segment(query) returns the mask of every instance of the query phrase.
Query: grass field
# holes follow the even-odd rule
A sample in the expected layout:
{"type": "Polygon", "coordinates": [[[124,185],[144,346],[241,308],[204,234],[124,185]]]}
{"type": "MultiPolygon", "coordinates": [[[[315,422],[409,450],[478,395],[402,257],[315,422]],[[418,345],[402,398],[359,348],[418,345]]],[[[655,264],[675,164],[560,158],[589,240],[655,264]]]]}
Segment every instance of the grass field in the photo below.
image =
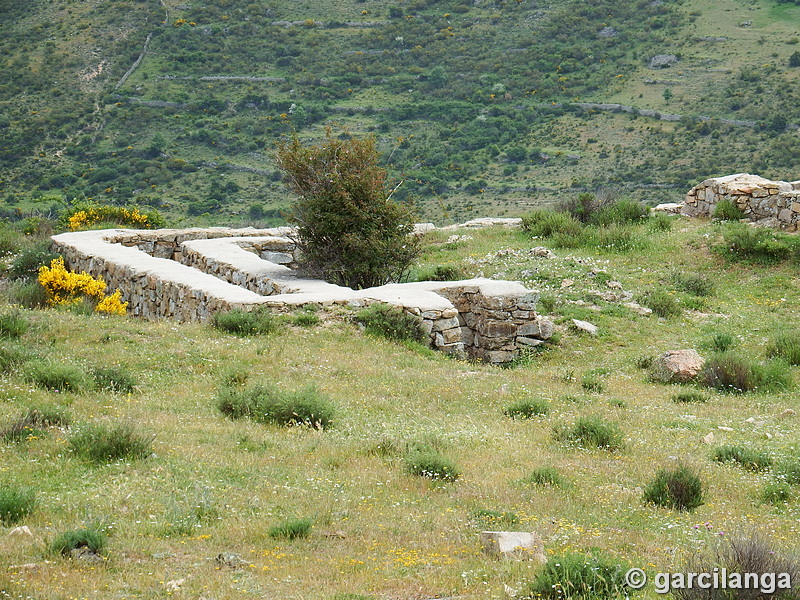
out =
{"type": "MultiPolygon", "coordinates": [[[[449,241],[450,231],[428,235],[419,268],[452,263],[469,274],[520,280],[542,292],[542,306],[560,326],[558,341],[510,370],[427,355],[391,342],[366,336],[339,314],[325,314],[320,326],[283,326],[277,334],[237,338],[202,324],[153,323],[63,311],[2,308],[1,314],[19,313],[29,324],[27,332],[1,346],[23,348],[50,364],[74,365],[88,372],[101,367],[123,369],[136,382],[133,392],[47,390],[30,382],[25,364],[9,368],[0,381],[0,426],[4,430],[28,408],[58,407],[70,414],[70,426],[42,427],[20,441],[0,444],[0,487],[31,488],[37,504],[29,515],[0,529],[0,591],[10,598],[285,598],[308,599],[503,598],[505,584],[517,589],[541,568],[532,562],[503,562],[481,554],[477,534],[483,529],[533,530],[543,535],[547,556],[593,551],[651,573],[673,570],[689,554],[753,528],[767,536],[779,552],[797,552],[800,487],[791,487],[790,501],[773,505],[760,500],[764,486],[776,480],[777,467],[760,473],[712,460],[714,446],[738,445],[797,463],[800,404],[793,389],[730,395],[704,389],[705,403],[676,403],[672,397],[695,387],[652,383],[641,366],[650,357],[674,348],[694,348],[707,357],[716,334],[729,333],[740,351],[757,362],[764,360],[767,344],[777,331],[796,330],[800,291],[795,264],[759,266],[727,262],[713,250],[724,230],[719,224],[679,220],[666,233],[635,227],[643,247],[623,253],[554,248],[556,259],[532,258],[527,249],[550,242],[502,229],[457,232],[468,237],[449,241]],[[244,386],[262,382],[292,391],[312,384],[337,407],[333,426],[325,431],[226,419],[216,408],[218,391],[228,381],[247,378],[244,386]],[[155,434],[150,457],[97,464],[80,457],[71,440],[89,424],[128,424],[146,437],[155,434]],[[706,489],[705,503],[690,514],[644,504],[641,495],[657,469],[682,463],[698,472],[706,489]],[[620,427],[625,445],[618,451],[577,447],[555,439],[554,428],[568,426],[583,416],[597,416],[620,427]],[[592,290],[607,291],[606,279],[618,281],[638,299],[654,288],[664,288],[683,310],[676,317],[639,316],[618,304],[597,299],[592,290]],[[101,561],[91,562],[56,554],[49,547],[58,534],[87,527],[108,535],[101,561]],[[452,460],[462,472],[457,481],[438,481],[406,473],[406,460],[413,449],[431,449],[452,460]],[[549,404],[549,414],[514,420],[503,414],[512,403],[526,399],[549,404]],[[677,288],[675,271],[713,282],[714,294],[700,298],[677,288]],[[272,528],[293,519],[311,519],[310,533],[292,539],[271,536],[272,528]],[[554,467],[566,482],[561,486],[537,486],[525,480],[540,467],[554,467]],[[573,317],[598,325],[596,338],[570,328],[573,317]],[[7,535],[16,525],[28,525],[33,537],[7,535]],[[711,446],[700,441],[712,431],[716,439],[711,446]]],[[[782,366],[796,383],[797,367],[782,366]]]]}

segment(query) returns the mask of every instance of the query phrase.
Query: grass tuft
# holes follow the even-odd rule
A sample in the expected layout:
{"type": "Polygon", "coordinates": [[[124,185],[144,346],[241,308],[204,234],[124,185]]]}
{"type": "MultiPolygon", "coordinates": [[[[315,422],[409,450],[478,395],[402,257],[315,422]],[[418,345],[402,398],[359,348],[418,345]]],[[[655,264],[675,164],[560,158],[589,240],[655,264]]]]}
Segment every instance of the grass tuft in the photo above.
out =
{"type": "Polygon", "coordinates": [[[36,505],[35,493],[32,489],[22,488],[12,485],[3,485],[0,489],[0,521],[5,525],[11,525],[22,520],[33,511],[36,505]]]}
{"type": "Polygon", "coordinates": [[[31,382],[40,387],[51,391],[80,393],[91,389],[93,385],[89,376],[80,368],[74,365],[39,361],[33,361],[27,364],[25,375],[31,382]]]}
{"type": "Polygon", "coordinates": [[[795,366],[800,365],[800,331],[786,331],[788,332],[779,333],[773,337],[767,345],[766,354],[768,358],[780,358],[784,360],[789,364],[795,366]]]}
{"type": "Polygon", "coordinates": [[[234,309],[226,312],[216,313],[212,318],[212,326],[218,330],[242,337],[261,335],[265,335],[273,332],[278,328],[275,320],[267,307],[260,307],[250,311],[246,311],[239,309],[234,309]]]}
{"type": "Polygon", "coordinates": [[[525,599],[540,598],[544,600],[604,600],[612,598],[627,598],[632,590],[625,585],[625,574],[629,567],[600,556],[581,553],[567,553],[549,558],[543,569],[532,582],[526,584],[516,597],[525,599]]]}
{"type": "Polygon", "coordinates": [[[423,343],[427,341],[427,337],[422,327],[421,319],[406,312],[401,308],[384,303],[375,303],[361,310],[355,315],[354,320],[363,326],[368,334],[396,341],[407,341],[423,343]]]}
{"type": "Polygon", "coordinates": [[[712,455],[712,459],[718,462],[733,462],[737,463],[748,470],[758,472],[767,470],[773,465],[773,460],[768,453],[741,446],[726,445],[715,448],[712,455]]]}
{"type": "Polygon", "coordinates": [[[223,387],[219,392],[217,406],[220,412],[233,419],[247,418],[257,422],[285,425],[303,425],[317,429],[326,429],[332,426],[335,410],[333,404],[312,385],[298,391],[285,391],[273,386],[258,384],[245,390],[231,387],[223,387]]]}
{"type": "Polygon", "coordinates": [[[96,464],[111,462],[124,459],[142,459],[151,455],[154,435],[141,433],[132,424],[123,424],[107,425],[84,425],[68,438],[69,446],[74,454],[96,464]]]}
{"type": "Polygon", "coordinates": [[[557,468],[549,466],[535,468],[523,481],[523,483],[540,486],[563,487],[567,483],[565,478],[561,474],[557,468]]]}
{"type": "Polygon", "coordinates": [[[292,540],[306,537],[309,535],[313,525],[312,519],[308,518],[290,518],[279,523],[269,528],[268,533],[269,537],[276,539],[281,539],[292,540]]]}
{"type": "Polygon", "coordinates": [[[672,469],[660,469],[653,480],[644,488],[643,500],[647,503],[662,507],[683,511],[691,511],[704,503],[703,485],[698,475],[693,472],[689,467],[682,465],[672,469]]]}
{"type": "Polygon", "coordinates": [[[106,538],[104,534],[96,529],[84,528],[60,533],[52,542],[50,548],[53,553],[64,555],[69,555],[71,551],[76,549],[85,548],[96,554],[102,553],[106,546],[106,538]]]}
{"type": "Polygon", "coordinates": [[[555,428],[555,435],[556,439],[584,448],[597,448],[612,451],[617,451],[624,448],[624,435],[616,424],[607,422],[597,416],[585,416],[579,418],[571,427],[555,428]]]}
{"type": "Polygon", "coordinates": [[[125,394],[133,393],[137,384],[136,380],[124,366],[117,366],[113,367],[96,368],[91,374],[97,388],[125,394]]]}
{"type": "Polygon", "coordinates": [[[505,415],[512,419],[528,419],[549,414],[551,408],[549,403],[543,399],[522,399],[514,402],[507,407],[504,411],[505,415]]]}
{"type": "Polygon", "coordinates": [[[412,450],[405,459],[405,468],[406,472],[412,475],[430,478],[431,479],[452,482],[457,480],[461,476],[461,472],[457,465],[450,459],[435,451],[431,450],[426,450],[416,451],[412,450]]]}
{"type": "Polygon", "coordinates": [[[69,413],[61,407],[55,406],[42,406],[28,409],[26,413],[0,431],[0,439],[9,443],[18,443],[40,435],[45,428],[69,426],[71,419],[69,413]]]}

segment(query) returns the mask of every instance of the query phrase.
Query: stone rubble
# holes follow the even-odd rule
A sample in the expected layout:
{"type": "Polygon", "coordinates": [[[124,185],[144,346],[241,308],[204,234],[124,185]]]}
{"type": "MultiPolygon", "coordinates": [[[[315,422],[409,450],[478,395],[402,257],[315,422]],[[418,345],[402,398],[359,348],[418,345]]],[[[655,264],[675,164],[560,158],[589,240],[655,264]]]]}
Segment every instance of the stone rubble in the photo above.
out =
{"type": "Polygon", "coordinates": [[[723,177],[708,179],[697,185],[687,193],[681,214],[692,217],[712,216],[717,203],[723,199],[729,200],[743,212],[749,221],[765,226],[793,231],[797,231],[800,226],[800,181],[787,182],[783,181],[772,181],[756,175],[740,173],[723,177]]]}
{"type": "Polygon", "coordinates": [[[305,278],[295,270],[296,252],[289,228],[265,229],[194,228],[179,230],[108,230],[65,233],[53,237],[54,249],[64,255],[67,267],[105,279],[110,291],[120,289],[131,314],[149,319],[167,318],[182,321],[204,321],[217,312],[239,308],[247,311],[266,304],[279,312],[293,310],[308,303],[323,307],[335,305],[364,306],[376,302],[385,302],[402,308],[420,319],[433,347],[454,355],[496,364],[509,362],[518,356],[521,350],[542,344],[554,334],[554,324],[536,313],[537,294],[518,283],[480,278],[455,282],[418,282],[388,285],[362,290],[355,290],[315,279],[305,278]]]}

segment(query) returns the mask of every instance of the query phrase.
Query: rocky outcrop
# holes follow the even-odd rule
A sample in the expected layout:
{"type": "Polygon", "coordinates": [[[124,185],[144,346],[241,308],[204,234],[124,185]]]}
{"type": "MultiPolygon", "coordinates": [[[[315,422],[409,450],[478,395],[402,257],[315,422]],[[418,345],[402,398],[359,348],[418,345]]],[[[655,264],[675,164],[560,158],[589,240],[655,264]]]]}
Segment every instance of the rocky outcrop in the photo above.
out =
{"type": "Polygon", "coordinates": [[[651,379],[665,383],[685,383],[695,379],[702,369],[706,361],[693,349],[681,349],[677,350],[668,351],[655,359],[652,365],[650,373],[651,379]]]}
{"type": "Polygon", "coordinates": [[[794,231],[800,227],[800,182],[772,181],[756,175],[742,173],[722,177],[708,179],[694,187],[687,193],[681,213],[690,217],[712,216],[716,205],[722,200],[729,200],[741,210],[747,219],[762,225],[794,231]]]}
{"type": "Polygon", "coordinates": [[[516,282],[491,280],[482,278],[453,282],[416,282],[356,290],[305,277],[295,270],[295,248],[286,228],[260,230],[250,229],[209,228],[177,230],[105,230],[61,234],[53,237],[55,249],[64,255],[67,267],[105,279],[110,291],[120,289],[131,314],[149,319],[169,318],[184,321],[203,321],[218,311],[238,308],[249,310],[266,304],[278,311],[289,311],[306,304],[363,306],[377,302],[385,302],[399,307],[419,318],[432,346],[442,351],[491,363],[505,363],[517,357],[521,350],[542,344],[554,334],[554,324],[535,313],[537,294],[516,282]]]}

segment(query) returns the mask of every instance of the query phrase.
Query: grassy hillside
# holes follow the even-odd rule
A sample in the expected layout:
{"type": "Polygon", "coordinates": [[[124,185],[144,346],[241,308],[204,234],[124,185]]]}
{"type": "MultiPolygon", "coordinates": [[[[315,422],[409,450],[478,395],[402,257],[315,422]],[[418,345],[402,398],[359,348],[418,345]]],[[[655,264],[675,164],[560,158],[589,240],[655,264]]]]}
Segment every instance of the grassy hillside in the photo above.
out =
{"type": "MultiPolygon", "coordinates": [[[[200,324],[155,323],[61,311],[0,308],[4,372],[0,385],[0,489],[32,489],[37,506],[22,520],[34,537],[0,535],[0,591],[13,598],[256,597],[353,600],[445,597],[504,598],[504,584],[519,590],[541,570],[535,564],[496,561],[481,554],[477,542],[480,529],[531,529],[543,535],[548,556],[600,552],[611,561],[644,568],[649,573],[674,570],[685,557],[752,528],[766,535],[778,554],[798,550],[798,434],[797,367],[767,362],[766,351],[778,333],[796,333],[796,307],[800,301],[795,259],[773,248],[795,244],[780,237],[750,257],[768,264],[734,261],[724,241],[739,230],[723,224],[678,220],[670,227],[661,220],[610,231],[626,244],[568,248],[570,237],[530,238],[529,234],[499,229],[429,235],[418,270],[447,265],[471,274],[519,279],[542,292],[541,310],[560,324],[559,340],[510,369],[456,361],[364,335],[342,315],[323,315],[322,323],[305,327],[284,324],[277,333],[241,339],[200,324]],[[694,348],[708,358],[723,345],[772,370],[760,389],[743,394],[650,382],[646,366],[655,355],[675,348],[694,348]],[[336,406],[333,427],[321,430],[228,419],[217,408],[220,390],[260,383],[296,391],[312,384],[336,406]],[[680,464],[698,472],[705,488],[705,503],[690,514],[644,504],[642,494],[657,469],[680,464]],[[96,464],[80,454],[94,443],[81,436],[90,424],[127,424],[152,444],[152,455],[96,464]],[[561,441],[555,433],[589,415],[619,427],[623,445],[614,451],[561,441]],[[59,534],[85,528],[108,536],[100,562],[62,556],[49,549],[59,534]],[[462,474],[456,482],[437,481],[407,473],[406,464],[420,449],[433,450],[453,461],[462,474]],[[673,317],[644,316],[597,295],[616,290],[616,280],[641,303],[679,308],[673,317]],[[732,446],[762,454],[773,465],[759,471],[712,459],[715,451],[732,446]],[[44,388],[38,375],[68,365],[85,374],[74,390],[44,388]],[[58,426],[42,424],[11,440],[10,426],[31,409],[59,417],[58,426]],[[88,373],[115,368],[116,380],[133,387],[126,392],[91,387],[88,373]],[[522,400],[545,408],[540,416],[515,420],[503,413],[522,400]],[[555,469],[561,484],[539,486],[531,476],[544,467],[555,469]],[[273,527],[284,525],[308,534],[292,539],[270,536],[273,527]],[[596,338],[570,327],[574,317],[599,326],[596,338]],[[537,258],[528,250],[543,243],[554,250],[556,259],[537,258]],[[10,327],[21,318],[29,327],[10,327]]],[[[651,586],[638,597],[657,598],[651,586]]]]}
{"type": "Polygon", "coordinates": [[[400,197],[414,199],[423,218],[444,222],[491,213],[514,215],[577,190],[614,185],[646,201],[676,199],[699,178],[746,170],[777,178],[795,179],[798,154],[795,125],[800,121],[796,93],[799,68],[788,65],[800,39],[800,7],[775,1],[591,2],[560,0],[544,6],[530,0],[476,3],[442,1],[299,3],[233,0],[215,2],[156,0],[79,2],[58,0],[11,4],[3,9],[3,82],[0,88],[0,198],[5,216],[55,209],[57,199],[90,198],[103,202],[160,206],[175,223],[276,223],[288,200],[271,156],[275,140],[296,128],[304,138],[317,136],[326,124],[360,135],[375,134],[395,177],[405,180],[400,197]],[[684,117],[678,121],[578,108],[576,102],[612,102],[684,117]],[[664,54],[677,56],[678,62],[665,69],[649,68],[651,57],[664,54]]]}

